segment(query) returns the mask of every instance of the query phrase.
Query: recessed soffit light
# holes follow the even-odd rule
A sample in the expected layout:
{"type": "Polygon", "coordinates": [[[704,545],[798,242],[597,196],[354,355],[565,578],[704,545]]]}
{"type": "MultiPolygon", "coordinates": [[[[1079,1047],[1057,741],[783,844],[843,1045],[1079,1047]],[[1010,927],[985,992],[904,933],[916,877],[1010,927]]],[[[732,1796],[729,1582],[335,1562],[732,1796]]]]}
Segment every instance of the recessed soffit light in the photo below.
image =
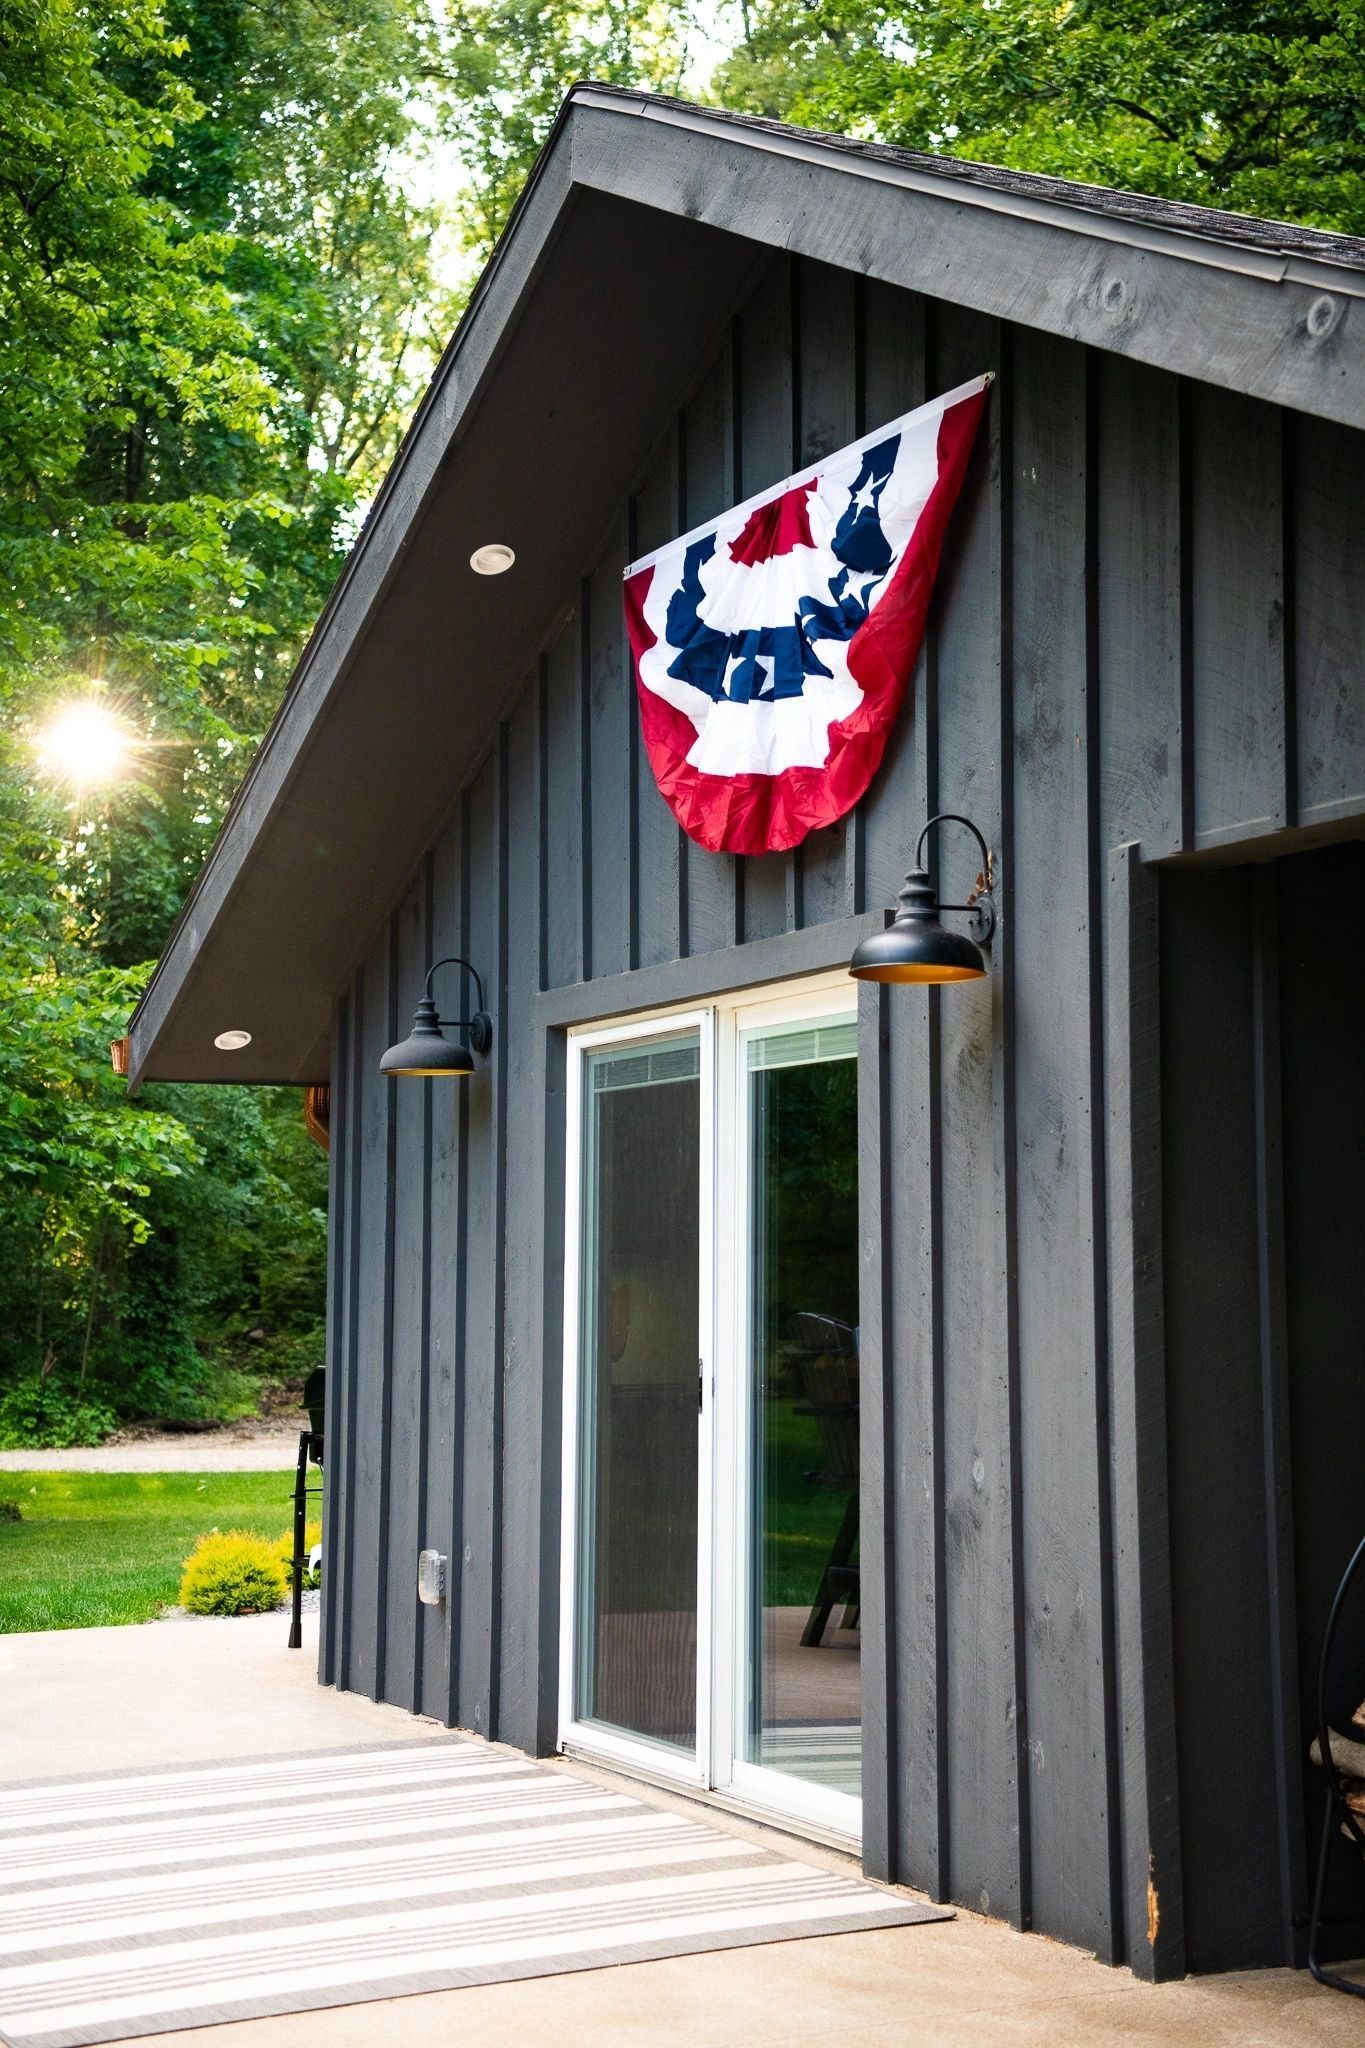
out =
{"type": "Polygon", "coordinates": [[[243,1029],[230,1029],[216,1035],[214,1039],[215,1048],[225,1051],[235,1051],[243,1049],[252,1042],[252,1033],[243,1029]]]}
{"type": "Polygon", "coordinates": [[[512,567],[516,559],[514,550],[509,545],[501,543],[489,543],[478,547],[470,557],[470,566],[477,573],[484,576],[494,576],[504,573],[512,567]]]}

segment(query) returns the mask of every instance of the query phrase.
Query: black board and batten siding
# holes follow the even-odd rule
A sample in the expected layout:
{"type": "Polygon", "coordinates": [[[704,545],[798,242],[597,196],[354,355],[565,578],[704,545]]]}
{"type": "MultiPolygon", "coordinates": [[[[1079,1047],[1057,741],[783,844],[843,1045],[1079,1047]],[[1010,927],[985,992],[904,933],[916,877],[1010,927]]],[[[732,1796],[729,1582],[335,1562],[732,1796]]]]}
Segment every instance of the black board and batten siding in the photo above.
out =
{"type": "MultiPolygon", "coordinates": [[[[1221,1868],[1216,1825],[1175,1767],[1198,1709],[1171,1657],[1196,1625],[1186,1576],[1169,1592],[1161,1560],[1200,1529],[1194,1477],[1168,1511],[1157,861],[1223,858],[1281,831],[1288,849],[1365,811],[1362,436],[806,261],[770,258],[661,432],[655,456],[564,599],[564,616],[436,842],[339,999],[335,1030],[325,1678],[535,1751],[556,1740],[563,1022],[834,963],[854,917],[893,901],[922,818],[940,806],[973,814],[1001,858],[1003,920],[990,979],[943,995],[864,989],[861,1000],[866,1854],[869,1868],[1163,1975],[1237,1951],[1214,1885],[1182,1893],[1182,1798],[1221,1868]],[[908,712],[865,804],[790,855],[744,861],[707,855],[685,839],[657,794],[640,744],[621,619],[623,563],[910,406],[987,368],[999,373],[948,547],[908,712]],[[468,1090],[380,1081],[378,1053],[405,1028],[428,956],[468,953],[488,981],[497,1043],[468,1090]],[[415,1554],[425,1544],[449,1552],[451,1599],[441,1611],[417,1604],[415,1554]]],[[[1280,1717],[1254,1768],[1272,1779],[1297,1737],[1287,1677],[1263,1712],[1280,1717]]],[[[1266,1840],[1227,1837],[1290,1872],[1295,1791],[1266,1840]]],[[[973,879],[966,840],[945,837],[939,872],[956,899],[973,879]]],[[[1285,1454],[1271,1368],[1252,1434],[1285,1454]]],[[[1277,1897],[1265,1961],[1293,1956],[1292,1908],[1277,1897]]],[[[1265,1537],[1266,1482],[1242,1517],[1265,1537]]]]}

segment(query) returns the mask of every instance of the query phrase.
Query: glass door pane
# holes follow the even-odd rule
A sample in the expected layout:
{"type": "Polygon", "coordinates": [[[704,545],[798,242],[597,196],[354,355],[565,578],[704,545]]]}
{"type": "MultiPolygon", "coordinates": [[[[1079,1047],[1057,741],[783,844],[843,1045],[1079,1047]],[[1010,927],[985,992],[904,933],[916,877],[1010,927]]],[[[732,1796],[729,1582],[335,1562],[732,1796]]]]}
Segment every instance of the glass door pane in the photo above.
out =
{"type": "Polygon", "coordinates": [[[748,1363],[747,1380],[747,1589],[738,1760],[856,1800],[862,1789],[858,1545],[859,1485],[859,1364],[856,1022],[832,1018],[741,1032],[740,1053],[746,1116],[748,1363]]]}
{"type": "Polygon", "coordinates": [[[697,1032],[587,1052],[583,1072],[579,1506],[574,1717],[688,1751],[696,1745],[698,1529],[700,1046],[697,1032]]]}

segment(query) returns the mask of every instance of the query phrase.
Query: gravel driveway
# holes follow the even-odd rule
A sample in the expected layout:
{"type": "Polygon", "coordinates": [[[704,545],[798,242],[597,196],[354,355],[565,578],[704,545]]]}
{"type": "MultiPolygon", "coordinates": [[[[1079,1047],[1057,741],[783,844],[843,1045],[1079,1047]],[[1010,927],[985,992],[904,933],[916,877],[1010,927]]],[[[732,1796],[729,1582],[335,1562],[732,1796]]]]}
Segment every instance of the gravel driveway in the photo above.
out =
{"type": "Polygon", "coordinates": [[[278,1428],[256,1434],[240,1434],[228,1429],[188,1435],[174,1434],[69,1450],[0,1450],[0,1471],[58,1471],[126,1473],[149,1472],[215,1472],[277,1470],[293,1466],[297,1457],[299,1426],[278,1428]]]}

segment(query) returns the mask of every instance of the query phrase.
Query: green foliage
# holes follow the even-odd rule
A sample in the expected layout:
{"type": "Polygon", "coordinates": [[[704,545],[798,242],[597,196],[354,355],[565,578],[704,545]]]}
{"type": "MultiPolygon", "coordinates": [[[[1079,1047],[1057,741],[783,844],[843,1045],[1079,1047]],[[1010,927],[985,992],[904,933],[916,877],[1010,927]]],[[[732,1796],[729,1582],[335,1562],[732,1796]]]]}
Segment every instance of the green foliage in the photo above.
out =
{"type": "Polygon", "coordinates": [[[106,1402],[69,1386],[54,1377],[34,1374],[0,1389],[0,1449],[33,1448],[65,1449],[99,1444],[113,1429],[117,1418],[106,1402]]]}
{"type": "Polygon", "coordinates": [[[391,454],[448,312],[430,264],[436,211],[413,196],[409,171],[422,141],[413,88],[429,50],[424,8],[401,0],[0,0],[0,1217],[9,1256],[0,1272],[0,1385],[42,1386],[44,1420],[80,1397],[87,1415],[148,1412],[187,1420],[246,1412],[275,1368],[315,1362],[322,1301],[325,1160],[304,1138],[292,1092],[155,1089],[131,1103],[107,1060],[335,576],[375,478],[391,454]],[[35,743],[57,706],[94,697],[116,711],[139,742],[121,778],[100,791],[68,788],[41,772],[35,743]]]}
{"type": "Polygon", "coordinates": [[[158,1473],[12,1472],[0,1482],[22,1508],[22,1521],[10,1526],[0,1517],[0,1633],[147,1622],[177,1600],[183,1560],[198,1537],[212,1527],[248,1529],[262,1538],[274,1537],[291,1490],[292,1473],[284,1472],[158,1473]]]}
{"type": "Polygon", "coordinates": [[[1247,5],[1244,0],[1182,0],[1138,10],[1118,0],[754,0],[745,9],[745,38],[714,83],[717,96],[728,105],[836,132],[1356,233],[1365,232],[1365,4],[1360,0],[1296,0],[1294,5],[1247,5]]]}
{"type": "Polygon", "coordinates": [[[270,1611],[280,1604],[286,1591],[286,1573],[275,1548],[263,1539],[243,1531],[222,1532],[212,1531],[202,1536],[186,1560],[180,1588],[180,1602],[189,1612],[206,1615],[232,1616],[270,1611]]]}
{"type": "Polygon", "coordinates": [[[466,246],[481,257],[487,254],[502,229],[570,85],[582,79],[672,93],[681,91],[689,61],[687,9],[664,0],[575,0],[548,8],[536,0],[449,0],[435,50],[437,115],[456,144],[466,185],[460,210],[460,229],[466,246]]]}

